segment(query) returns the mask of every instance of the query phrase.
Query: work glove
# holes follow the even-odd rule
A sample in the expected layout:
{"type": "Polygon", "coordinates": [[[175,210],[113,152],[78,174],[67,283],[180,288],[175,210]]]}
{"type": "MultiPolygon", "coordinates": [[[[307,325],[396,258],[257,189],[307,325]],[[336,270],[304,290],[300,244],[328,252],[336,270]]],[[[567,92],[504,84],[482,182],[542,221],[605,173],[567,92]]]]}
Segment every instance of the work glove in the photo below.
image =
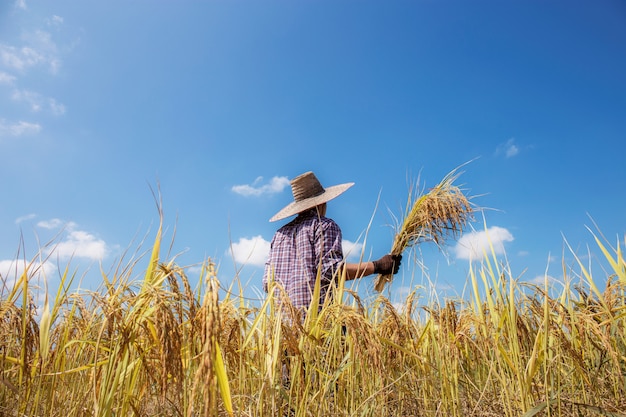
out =
{"type": "Polygon", "coordinates": [[[374,273],[383,275],[394,274],[398,272],[400,266],[402,255],[395,255],[387,254],[377,260],[373,261],[374,267],[374,273]]]}

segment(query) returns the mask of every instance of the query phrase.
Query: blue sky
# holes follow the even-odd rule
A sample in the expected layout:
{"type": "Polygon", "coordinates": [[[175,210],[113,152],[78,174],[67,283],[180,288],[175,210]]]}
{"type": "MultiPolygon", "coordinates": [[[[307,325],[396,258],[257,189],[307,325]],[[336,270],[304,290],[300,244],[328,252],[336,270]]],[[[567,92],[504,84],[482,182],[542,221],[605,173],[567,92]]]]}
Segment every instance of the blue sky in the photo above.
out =
{"type": "MultiPolygon", "coordinates": [[[[424,243],[416,258],[407,256],[389,294],[399,298],[414,286],[431,281],[445,294],[462,294],[468,271],[467,249],[485,242],[484,215],[490,238],[517,278],[530,281],[545,275],[562,279],[562,260],[572,263],[564,239],[583,257],[596,246],[588,229],[595,222],[611,244],[624,243],[625,226],[626,74],[626,5],[620,0],[595,1],[369,1],[124,1],[90,2],[4,1],[0,6],[0,273],[9,284],[19,267],[14,260],[49,254],[43,270],[51,287],[67,263],[84,275],[82,287],[95,288],[100,284],[99,265],[107,272],[140,246],[146,251],[159,223],[153,191],[160,190],[163,204],[165,232],[164,260],[170,245],[179,266],[196,266],[209,257],[219,264],[219,278],[225,286],[238,274],[252,298],[260,290],[263,259],[274,230],[283,222],[269,223],[268,219],[292,199],[287,180],[312,169],[325,186],[354,181],[356,185],[329,205],[328,214],[341,225],[346,245],[367,259],[380,257],[391,248],[393,217],[402,213],[412,181],[427,189],[440,181],[448,172],[468,161],[458,182],[483,210],[470,231],[443,251],[424,243]]],[[[357,283],[365,297],[374,294],[372,276],[357,283]]]]}

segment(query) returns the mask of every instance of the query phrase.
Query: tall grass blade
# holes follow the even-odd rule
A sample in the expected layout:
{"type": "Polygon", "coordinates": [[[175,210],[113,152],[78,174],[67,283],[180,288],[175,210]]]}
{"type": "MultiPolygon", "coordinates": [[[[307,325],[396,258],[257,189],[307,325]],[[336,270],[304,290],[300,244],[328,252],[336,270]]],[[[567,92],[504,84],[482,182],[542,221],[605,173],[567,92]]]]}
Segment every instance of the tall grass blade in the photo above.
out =
{"type": "Polygon", "coordinates": [[[232,399],[229,384],[228,378],[228,374],[223,359],[222,353],[218,342],[215,340],[214,349],[215,354],[214,359],[214,367],[220,392],[224,405],[224,407],[230,416],[233,416],[233,412],[232,399]]]}
{"type": "Polygon", "coordinates": [[[615,260],[611,254],[596,235],[592,233],[597,244],[600,249],[611,266],[617,276],[619,281],[624,285],[626,285],[626,258],[623,257],[619,240],[617,244],[617,249],[614,250],[616,255],[615,260]]]}
{"type": "Polygon", "coordinates": [[[45,288],[45,294],[44,303],[40,319],[39,328],[39,352],[41,359],[43,365],[47,362],[50,346],[50,333],[51,321],[52,315],[50,311],[48,292],[46,283],[45,288]]]}

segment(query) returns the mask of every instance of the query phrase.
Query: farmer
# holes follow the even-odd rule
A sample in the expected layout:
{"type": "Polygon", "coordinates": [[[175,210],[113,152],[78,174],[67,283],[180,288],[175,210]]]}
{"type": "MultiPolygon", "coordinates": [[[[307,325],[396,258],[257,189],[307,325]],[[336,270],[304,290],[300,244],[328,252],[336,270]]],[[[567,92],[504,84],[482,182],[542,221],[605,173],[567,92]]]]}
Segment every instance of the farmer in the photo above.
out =
{"type": "Polygon", "coordinates": [[[388,254],[377,260],[361,263],[345,263],[342,248],[342,232],[336,222],[325,216],[328,201],[339,196],[355,183],[347,183],[324,188],[312,172],[307,172],[290,181],[294,200],[270,219],[271,223],[298,214],[295,219],[278,229],[273,238],[263,278],[263,289],[268,292],[270,282],[275,281],[286,291],[292,305],[304,314],[310,305],[318,273],[320,277],[320,308],[323,303],[330,285],[333,280],[345,271],[346,279],[351,280],[373,274],[397,274],[402,256],[393,256],[388,254]]]}

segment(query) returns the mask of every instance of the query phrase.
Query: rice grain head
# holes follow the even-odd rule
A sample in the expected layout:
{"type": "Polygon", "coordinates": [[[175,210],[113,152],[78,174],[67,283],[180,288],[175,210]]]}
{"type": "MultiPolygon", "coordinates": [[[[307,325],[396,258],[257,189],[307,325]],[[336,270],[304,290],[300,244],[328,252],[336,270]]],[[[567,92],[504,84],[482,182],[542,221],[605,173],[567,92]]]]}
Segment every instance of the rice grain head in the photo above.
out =
{"type": "MultiPolygon", "coordinates": [[[[407,210],[401,225],[395,235],[391,251],[391,255],[401,255],[405,249],[426,241],[431,241],[439,246],[443,245],[448,238],[455,238],[461,234],[468,222],[473,219],[474,208],[459,187],[453,184],[460,174],[456,168],[445,176],[441,182],[427,193],[420,195],[414,200],[412,191],[409,195],[407,206],[407,210]]],[[[375,280],[375,290],[379,292],[383,290],[385,284],[392,281],[393,274],[378,275],[375,280]]]]}

